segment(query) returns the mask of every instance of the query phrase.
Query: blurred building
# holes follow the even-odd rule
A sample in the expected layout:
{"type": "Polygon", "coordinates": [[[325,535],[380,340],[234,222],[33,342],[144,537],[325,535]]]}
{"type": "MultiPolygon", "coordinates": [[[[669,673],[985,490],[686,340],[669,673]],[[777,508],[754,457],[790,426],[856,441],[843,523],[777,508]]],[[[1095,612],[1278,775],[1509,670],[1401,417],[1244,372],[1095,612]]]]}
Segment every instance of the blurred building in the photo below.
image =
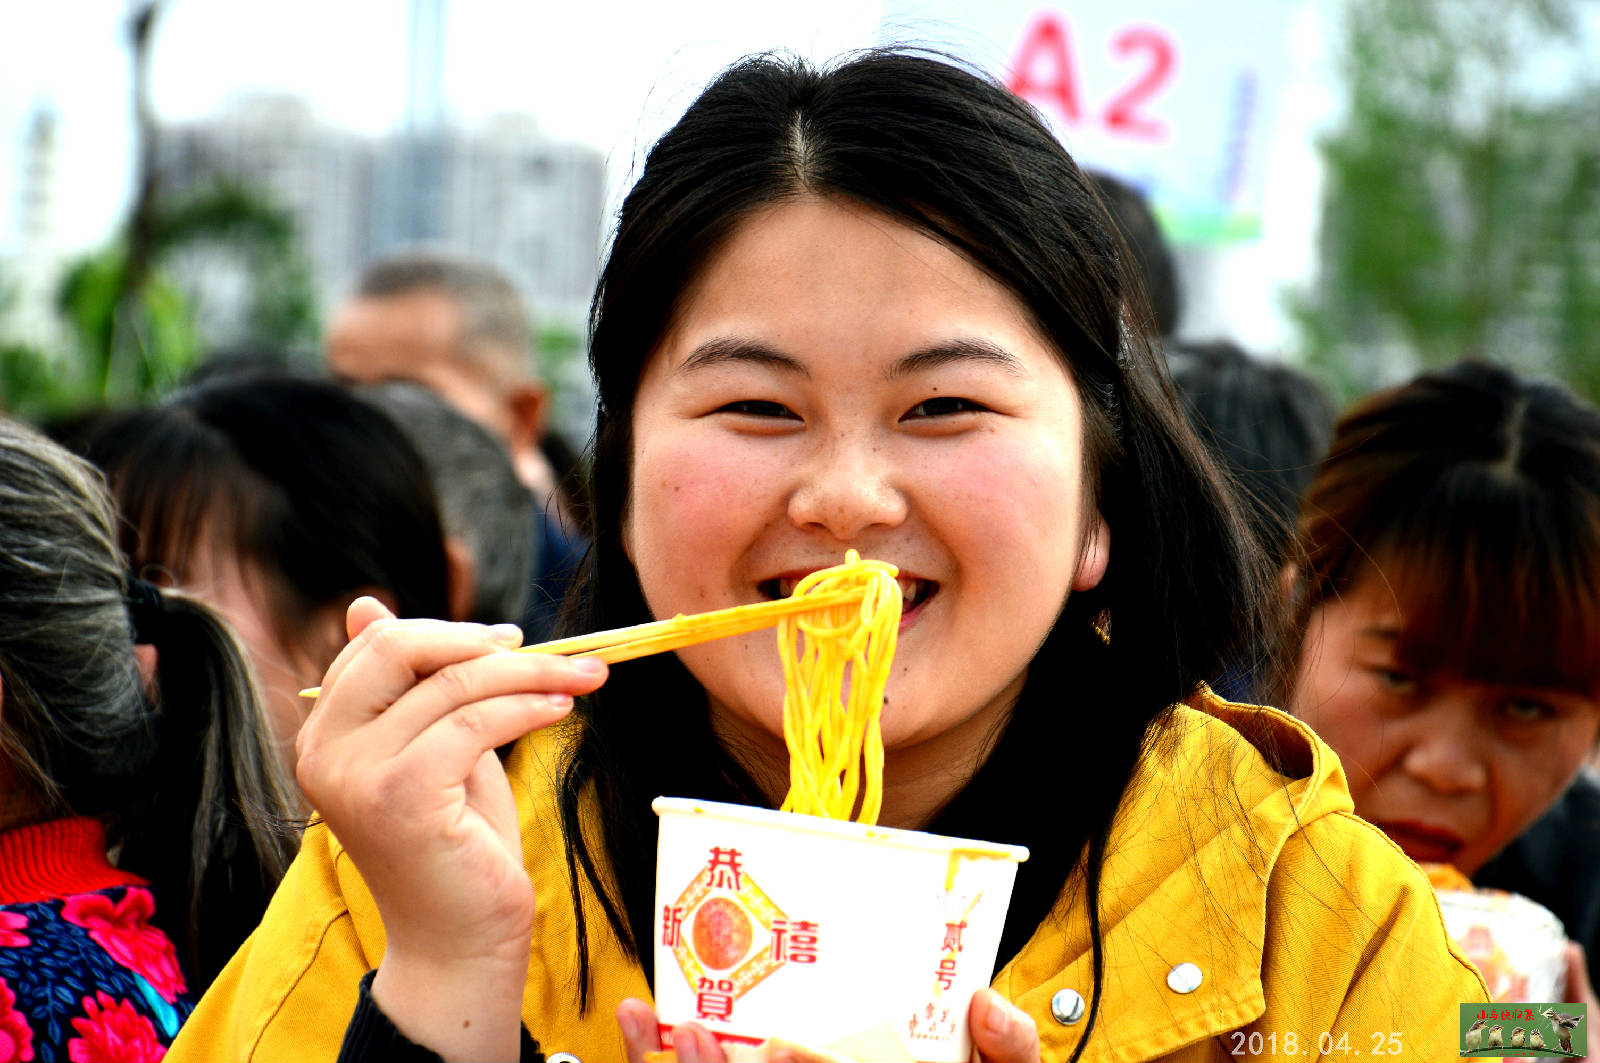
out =
{"type": "MultiPolygon", "coordinates": [[[[343,294],[365,262],[400,245],[432,241],[496,263],[518,282],[539,320],[571,326],[582,321],[598,269],[606,188],[605,160],[598,149],[545,139],[530,116],[509,116],[472,130],[430,124],[376,139],[325,125],[300,98],[258,95],[238,99],[211,119],[162,129],[157,160],[165,195],[179,195],[224,179],[255,188],[294,215],[324,309],[343,294]]],[[[204,283],[204,278],[179,278],[180,283],[204,283]]]]}
{"type": "Polygon", "coordinates": [[[62,327],[53,307],[64,261],[57,239],[56,193],[58,184],[58,142],[56,113],[43,105],[32,112],[21,157],[17,215],[20,240],[17,252],[0,261],[0,321],[6,326],[5,340],[25,344],[40,350],[53,350],[62,339],[62,327]]]}

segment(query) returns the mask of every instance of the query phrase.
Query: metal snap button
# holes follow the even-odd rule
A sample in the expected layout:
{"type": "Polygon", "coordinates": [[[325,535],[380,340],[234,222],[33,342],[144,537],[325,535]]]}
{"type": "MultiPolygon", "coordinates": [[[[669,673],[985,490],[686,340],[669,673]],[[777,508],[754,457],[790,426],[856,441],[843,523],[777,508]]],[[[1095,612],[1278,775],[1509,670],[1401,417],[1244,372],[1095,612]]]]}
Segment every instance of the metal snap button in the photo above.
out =
{"type": "Polygon", "coordinates": [[[1081,994],[1069,987],[1056,992],[1051,1000],[1051,1011],[1054,1018],[1063,1025],[1074,1025],[1082,1019],[1085,1013],[1085,1004],[1081,994]]]}
{"type": "Polygon", "coordinates": [[[1203,973],[1195,963],[1185,962],[1173,966],[1167,975],[1167,983],[1170,989],[1181,994],[1192,993],[1201,986],[1203,979],[1203,973]]]}

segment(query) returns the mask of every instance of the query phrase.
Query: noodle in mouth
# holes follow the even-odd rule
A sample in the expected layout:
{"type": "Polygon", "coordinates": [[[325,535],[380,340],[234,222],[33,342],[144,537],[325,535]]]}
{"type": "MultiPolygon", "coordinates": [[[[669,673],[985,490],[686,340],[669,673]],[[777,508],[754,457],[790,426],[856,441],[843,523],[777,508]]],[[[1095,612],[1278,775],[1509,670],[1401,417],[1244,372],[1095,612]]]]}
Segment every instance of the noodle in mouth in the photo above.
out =
{"type": "Polygon", "coordinates": [[[784,618],[778,626],[779,649],[785,675],[784,732],[790,755],[791,786],[780,810],[835,819],[855,819],[864,824],[875,824],[881,808],[884,753],[880,725],[882,705],[896,644],[903,600],[894,564],[862,558],[851,548],[844,564],[814,572],[798,582],[792,596],[865,588],[865,595],[858,601],[784,618]]]}

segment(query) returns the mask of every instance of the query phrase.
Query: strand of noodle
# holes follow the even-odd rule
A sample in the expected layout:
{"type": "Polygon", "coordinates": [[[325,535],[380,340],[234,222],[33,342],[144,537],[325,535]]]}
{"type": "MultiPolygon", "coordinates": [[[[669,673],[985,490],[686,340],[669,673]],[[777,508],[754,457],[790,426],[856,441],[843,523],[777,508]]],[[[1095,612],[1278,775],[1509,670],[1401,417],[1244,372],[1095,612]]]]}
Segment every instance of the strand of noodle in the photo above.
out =
{"type": "Polygon", "coordinates": [[[790,759],[791,788],[782,806],[784,810],[841,819],[850,818],[860,797],[860,822],[874,823],[881,809],[883,754],[880,723],[883,698],[897,638],[901,599],[894,566],[878,561],[864,561],[851,549],[844,564],[810,574],[797,584],[792,597],[861,589],[860,600],[786,617],[779,625],[780,654],[785,675],[784,729],[790,759]]]}

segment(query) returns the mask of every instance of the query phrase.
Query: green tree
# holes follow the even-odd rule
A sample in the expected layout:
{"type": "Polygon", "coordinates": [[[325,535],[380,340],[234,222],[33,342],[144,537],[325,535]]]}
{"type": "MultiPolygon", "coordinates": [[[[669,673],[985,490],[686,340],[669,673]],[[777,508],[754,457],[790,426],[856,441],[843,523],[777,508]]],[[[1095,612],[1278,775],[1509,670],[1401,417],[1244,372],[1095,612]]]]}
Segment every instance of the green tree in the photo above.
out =
{"type": "Polygon", "coordinates": [[[164,191],[156,147],[159,133],[148,98],[149,55],[163,0],[146,0],[136,6],[127,25],[132,52],[136,166],[133,206],[112,243],[68,266],[60,285],[56,308],[70,338],[64,351],[46,351],[15,343],[0,348],[0,408],[31,418],[71,413],[89,407],[136,402],[162,394],[179,382],[217,337],[206,334],[208,299],[203,285],[181,288],[173,278],[232,272],[243,278],[247,289],[243,310],[233,303],[211,315],[228,317],[230,343],[289,352],[313,344],[317,330],[313,287],[292,217],[256,190],[225,182],[174,196],[164,191]]]}
{"type": "Polygon", "coordinates": [[[1592,398],[1600,398],[1600,90],[1584,68],[1574,0],[1348,0],[1345,38],[1346,118],[1341,128],[1321,144],[1328,177],[1322,222],[1322,276],[1318,291],[1297,308],[1309,360],[1350,394],[1421,367],[1473,356],[1563,377],[1592,398]]]}

